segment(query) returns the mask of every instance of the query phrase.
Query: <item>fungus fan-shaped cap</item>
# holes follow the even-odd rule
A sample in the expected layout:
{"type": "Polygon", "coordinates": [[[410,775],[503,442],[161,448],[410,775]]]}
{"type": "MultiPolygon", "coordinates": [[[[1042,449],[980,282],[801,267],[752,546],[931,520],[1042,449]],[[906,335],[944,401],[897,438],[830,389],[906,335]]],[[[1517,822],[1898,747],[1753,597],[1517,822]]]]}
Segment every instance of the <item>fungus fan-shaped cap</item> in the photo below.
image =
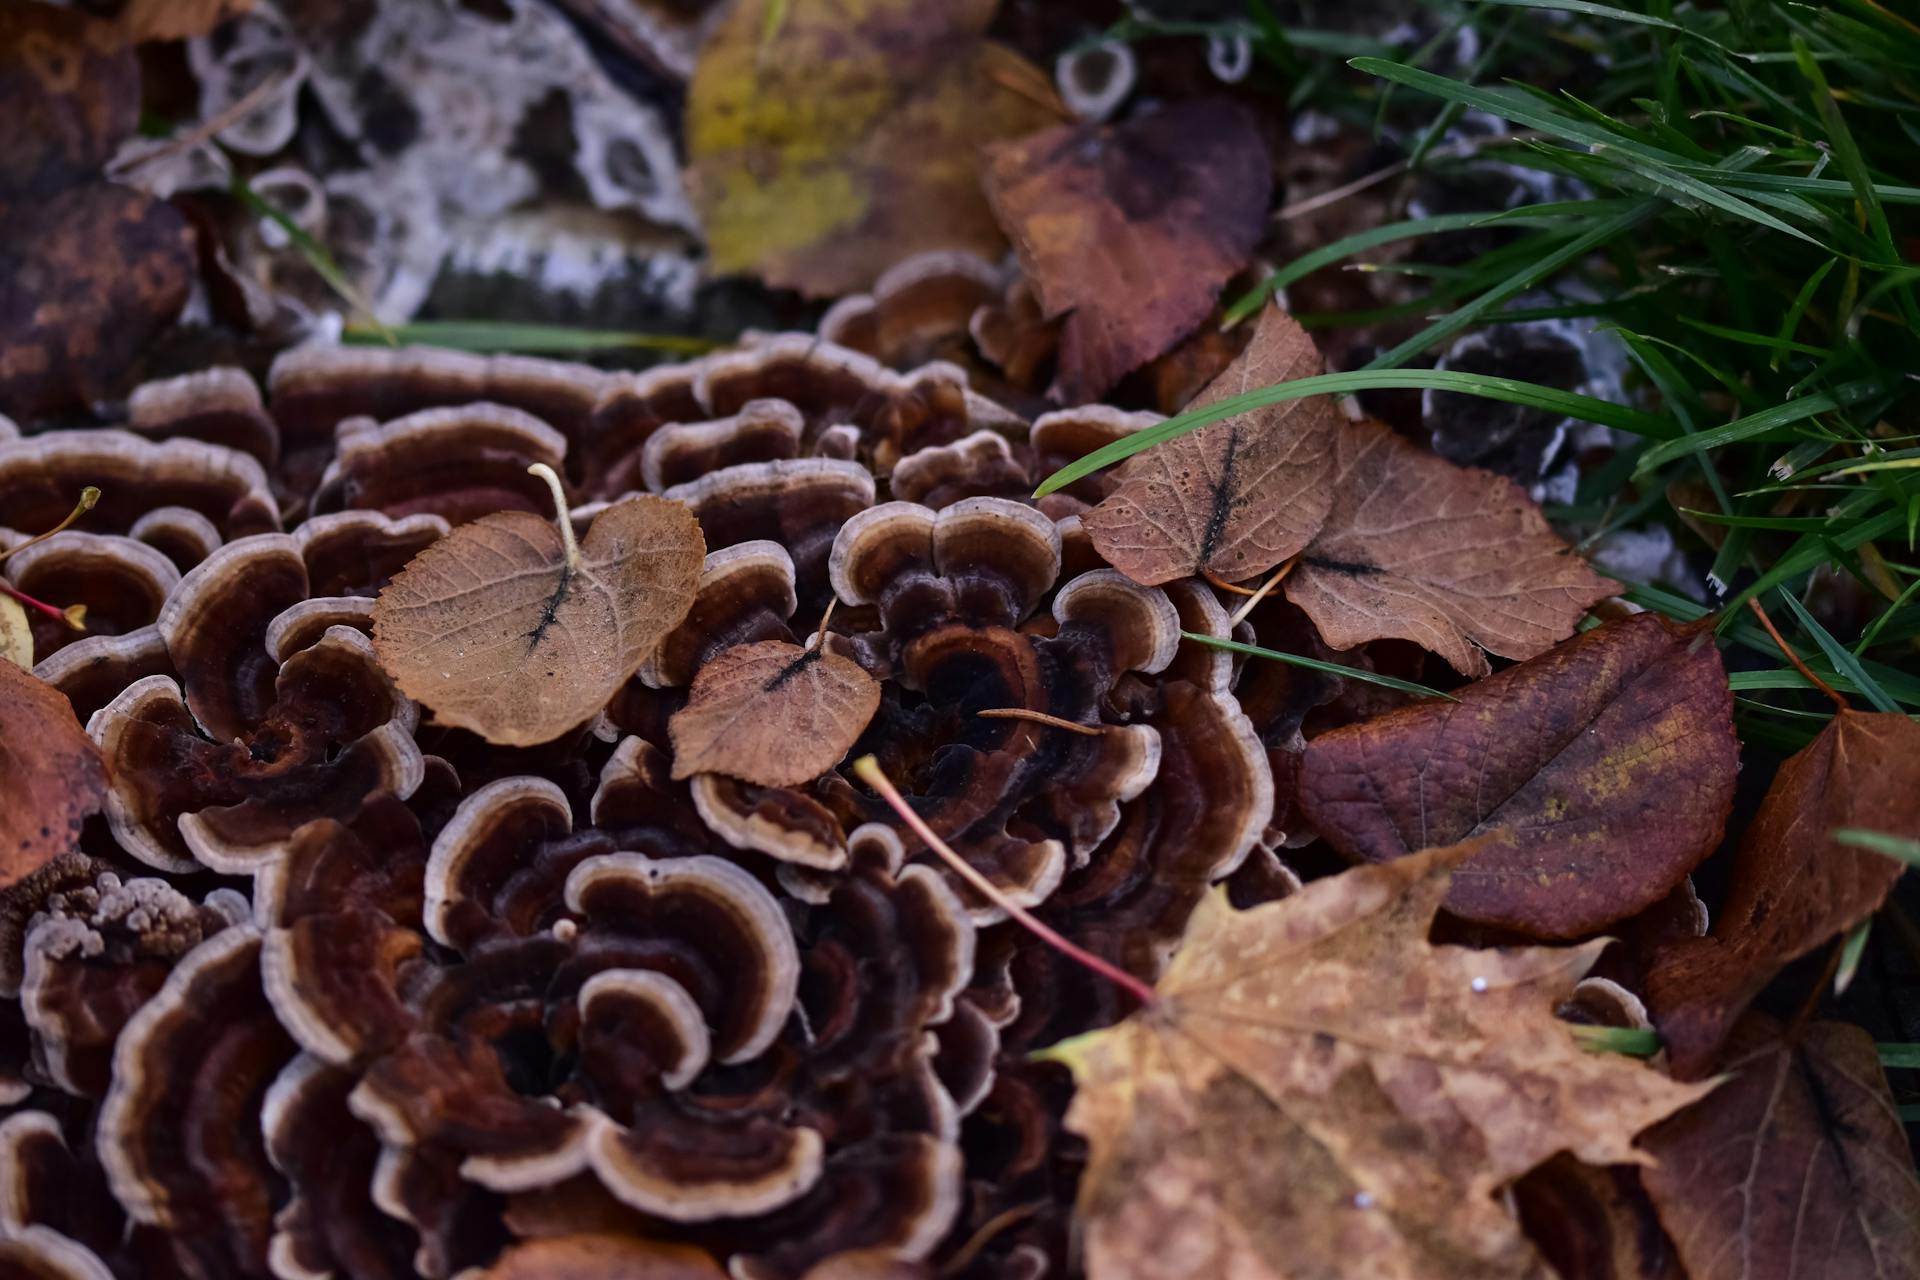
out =
{"type": "Polygon", "coordinates": [[[564,471],[567,439],[544,421],[518,408],[484,402],[419,410],[384,423],[344,434],[312,500],[317,511],[328,512],[344,508],[382,511],[393,518],[431,513],[456,524],[501,510],[547,511],[549,501],[543,480],[528,474],[528,467],[540,463],[564,471]]]}
{"type": "MultiPolygon", "coordinates": [[[[721,468],[745,463],[790,459],[800,455],[805,423],[798,409],[781,399],[748,401],[735,415],[710,421],[666,424],[650,434],[638,458],[639,479],[648,491],[658,493],[721,468]]],[[[615,471],[615,483],[628,477],[615,471]]]]}
{"type": "Polygon", "coordinates": [[[249,455],[222,446],[185,438],[156,442],[123,430],[55,431],[11,441],[0,440],[0,509],[12,528],[39,530],[53,527],[70,511],[84,486],[98,486],[103,495],[87,517],[89,533],[129,533],[138,521],[160,508],[182,507],[209,521],[221,537],[233,538],[280,528],[279,512],[262,465],[249,455]]]}
{"type": "Polygon", "coordinates": [[[182,436],[226,447],[252,456],[266,466],[272,466],[279,455],[279,427],[266,412],[259,387],[244,370],[229,366],[216,367],[142,384],[132,391],[128,404],[128,427],[141,435],[159,441],[182,436]]]}
{"type": "Polygon", "coordinates": [[[778,542],[753,539],[706,553],[695,599],[684,621],[664,638],[637,675],[643,683],[656,688],[687,685],[704,661],[732,646],[763,640],[792,638],[788,623],[798,606],[793,558],[778,542]]]}
{"type": "Polygon", "coordinates": [[[572,438],[581,433],[612,376],[586,365],[515,355],[484,356],[436,348],[330,347],[297,347],[278,356],[268,373],[268,390],[273,415],[291,438],[325,442],[344,419],[363,416],[385,422],[426,409],[489,402],[531,414],[572,438]]]}
{"type": "Polygon", "coordinates": [[[566,906],[587,918],[588,928],[617,932],[652,925],[699,941],[703,950],[725,961],[730,977],[722,1008],[706,1010],[714,1059],[724,1063],[746,1061],[765,1051],[779,1034],[794,1006],[801,967],[792,931],[773,896],[756,879],[735,864],[710,855],[657,861],[631,853],[594,856],[576,866],[565,883],[566,906]]]}

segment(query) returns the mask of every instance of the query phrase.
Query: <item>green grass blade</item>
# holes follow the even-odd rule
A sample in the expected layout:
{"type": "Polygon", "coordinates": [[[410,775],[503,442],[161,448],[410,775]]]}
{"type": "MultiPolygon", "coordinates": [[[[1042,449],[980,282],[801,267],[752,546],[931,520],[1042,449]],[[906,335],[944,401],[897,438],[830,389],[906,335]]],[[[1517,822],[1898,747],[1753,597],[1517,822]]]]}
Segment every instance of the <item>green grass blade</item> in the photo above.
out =
{"type": "Polygon", "coordinates": [[[1859,691],[1879,710],[1885,712],[1900,712],[1900,707],[1865,670],[1860,661],[1851,651],[1837,641],[1806,609],[1793,593],[1782,591],[1780,595],[1804,631],[1812,636],[1822,651],[1837,670],[1845,674],[1859,691]]]}
{"type": "Polygon", "coordinates": [[[1661,1049],[1661,1040],[1656,1031],[1646,1028],[1626,1028],[1573,1024],[1569,1028],[1582,1048],[1595,1052],[1607,1052],[1636,1057],[1651,1057],[1661,1049]]]}
{"type": "Polygon", "coordinates": [[[1282,662],[1338,677],[1362,681],[1419,696],[1458,701],[1453,695],[1413,682],[1320,660],[1203,634],[1183,631],[1182,638],[1238,654],[1282,662]]]}
{"type": "Polygon", "coordinates": [[[1339,239],[1289,262],[1235,300],[1226,308],[1220,325],[1223,329],[1235,326],[1257,312],[1277,292],[1313,272],[1358,253],[1404,240],[1491,225],[1551,225],[1565,215],[1528,209],[1506,214],[1480,212],[1440,215],[1382,225],[1339,239]]]}
{"type": "Polygon", "coordinates": [[[1459,392],[1540,409],[1657,438],[1672,436],[1674,430],[1665,419],[1607,401],[1536,384],[1475,374],[1433,370],[1378,370],[1319,375],[1263,388],[1191,410],[1095,450],[1047,477],[1035,491],[1036,498],[1049,494],[1157,444],[1218,421],[1259,408],[1319,394],[1339,394],[1382,389],[1428,389],[1459,392]]]}
{"type": "MultiPolygon", "coordinates": [[[[1830,834],[1836,842],[1878,853],[1903,862],[1910,866],[1920,867],[1920,841],[1875,830],[1860,828],[1836,828],[1830,834]]],[[[1920,1056],[1909,1065],[1920,1066],[1920,1056]]]]}
{"type": "MultiPolygon", "coordinates": [[[[513,352],[533,354],[577,354],[620,349],[641,349],[696,355],[714,350],[720,344],[695,336],[589,329],[568,326],[480,320],[451,320],[447,321],[420,321],[391,327],[386,332],[399,342],[424,344],[474,352],[513,352]]],[[[349,342],[386,340],[363,326],[348,326],[343,338],[349,342]]]]}
{"type": "Polygon", "coordinates": [[[1812,417],[1857,403],[1884,392],[1886,385],[1880,378],[1847,383],[1830,393],[1818,393],[1743,417],[1725,425],[1655,446],[1641,457],[1638,473],[1644,474],[1680,457],[1746,440],[1787,438],[1780,434],[1784,428],[1812,417]]]}
{"type": "Polygon", "coordinates": [[[1568,243],[1521,268],[1501,283],[1369,362],[1367,369],[1392,369],[1475,323],[1481,316],[1608,243],[1656,215],[1662,207],[1658,201],[1649,200],[1632,207],[1625,212],[1604,221],[1568,243]]]}

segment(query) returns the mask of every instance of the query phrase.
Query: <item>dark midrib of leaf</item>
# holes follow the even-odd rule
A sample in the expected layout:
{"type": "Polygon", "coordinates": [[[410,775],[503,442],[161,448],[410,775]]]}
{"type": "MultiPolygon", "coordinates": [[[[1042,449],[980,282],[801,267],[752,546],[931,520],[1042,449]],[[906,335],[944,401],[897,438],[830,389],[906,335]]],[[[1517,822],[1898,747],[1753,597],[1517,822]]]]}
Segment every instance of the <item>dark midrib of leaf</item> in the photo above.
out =
{"type": "Polygon", "coordinates": [[[575,572],[570,565],[563,564],[559,571],[559,578],[554,591],[545,604],[541,618],[529,635],[529,655],[535,651],[555,620],[559,609],[564,602],[575,572]]]}
{"type": "Polygon", "coordinates": [[[806,669],[824,656],[824,648],[814,648],[806,651],[786,665],[763,685],[762,692],[767,693],[776,692],[797,677],[806,669]]]}
{"type": "Polygon", "coordinates": [[[1371,563],[1343,561],[1319,557],[1308,556],[1303,558],[1304,566],[1326,571],[1358,577],[1371,576],[1385,571],[1379,566],[1371,563]]]}
{"type": "Polygon", "coordinates": [[[1229,423],[1221,476],[1213,491],[1210,515],[1202,537],[1198,558],[1203,567],[1211,559],[1232,511],[1234,475],[1240,435],[1239,423],[1229,423]]]}

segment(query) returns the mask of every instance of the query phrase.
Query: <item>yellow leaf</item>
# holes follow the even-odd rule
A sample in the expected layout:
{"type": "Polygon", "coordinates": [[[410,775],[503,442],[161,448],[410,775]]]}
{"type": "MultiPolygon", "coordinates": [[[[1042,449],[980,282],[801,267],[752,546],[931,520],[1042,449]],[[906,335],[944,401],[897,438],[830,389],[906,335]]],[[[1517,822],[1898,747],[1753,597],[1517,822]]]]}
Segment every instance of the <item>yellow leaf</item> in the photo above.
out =
{"type": "Polygon", "coordinates": [[[1646,1163],[1632,1137],[1714,1087],[1677,1083],[1636,1060],[1585,1051],[1553,1011],[1608,943],[1482,950],[1430,944],[1426,937],[1462,853],[1454,848],[1346,871],[1279,901],[1238,913],[1217,893],[1203,901],[1153,1003],[1117,1027],[1067,1043],[1058,1050],[1079,1084],[1066,1123],[1092,1144],[1081,1196],[1090,1280],[1167,1280],[1204,1275],[1254,1280],[1365,1275],[1376,1280],[1544,1280],[1550,1272],[1499,1195],[1513,1180],[1563,1150],[1590,1164],[1646,1163]]]}
{"type": "Polygon", "coordinates": [[[756,271],[773,285],[833,296],[865,287],[894,262],[918,251],[943,248],[998,253],[1005,244],[979,186],[983,144],[1058,123],[1065,114],[1046,75],[1011,50],[982,39],[996,0],[742,0],[706,45],[688,92],[690,179],[716,272],[756,271]]]}

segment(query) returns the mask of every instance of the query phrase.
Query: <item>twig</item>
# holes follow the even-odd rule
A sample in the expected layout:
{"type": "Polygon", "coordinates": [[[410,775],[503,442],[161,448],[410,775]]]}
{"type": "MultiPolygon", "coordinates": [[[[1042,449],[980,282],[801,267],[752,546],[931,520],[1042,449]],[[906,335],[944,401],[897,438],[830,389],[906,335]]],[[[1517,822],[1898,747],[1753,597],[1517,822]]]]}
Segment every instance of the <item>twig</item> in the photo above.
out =
{"type": "Polygon", "coordinates": [[[866,755],[854,763],[853,772],[877,792],[916,836],[973,888],[1048,945],[1093,972],[1108,979],[1144,1005],[1154,1005],[1158,1000],[1151,986],[1100,957],[1078,946],[1028,912],[956,853],[914,811],[884,773],[874,756],[866,755]]]}
{"type": "Polygon", "coordinates": [[[1087,736],[1098,737],[1104,735],[1101,728],[1084,725],[1034,710],[1024,708],[1010,707],[983,709],[974,713],[979,717],[997,719],[1015,719],[1037,723],[1087,736]]]}
{"type": "Polygon", "coordinates": [[[1299,554],[1297,553],[1281,564],[1265,583],[1246,600],[1228,619],[1228,629],[1238,626],[1264,598],[1276,588],[1290,573],[1299,560],[1299,554]]]}
{"type": "Polygon", "coordinates": [[[95,506],[102,493],[96,486],[85,486],[79,499],[73,509],[55,526],[20,543],[0,553],[0,562],[4,562],[11,555],[43,541],[66,529],[95,506]]]}
{"type": "Polygon", "coordinates": [[[56,621],[61,622],[73,630],[84,632],[86,608],[84,604],[70,606],[63,610],[23,593],[10,583],[0,580],[0,593],[17,601],[24,607],[35,610],[56,621]]]}
{"type": "Polygon", "coordinates": [[[982,1225],[934,1274],[942,1280],[962,1273],[995,1237],[1039,1212],[1045,1206],[1044,1202],[1030,1202],[1009,1208],[982,1225]]]}
{"type": "Polygon", "coordinates": [[[1842,710],[1851,710],[1850,703],[1809,668],[1782,636],[1770,619],[1757,597],[1748,599],[1747,604],[1784,655],[1792,665],[1809,683],[1832,701],[1842,710]]]}
{"type": "Polygon", "coordinates": [[[126,179],[151,164],[188,149],[212,137],[238,121],[264,102],[279,89],[291,74],[289,70],[273,74],[224,109],[181,134],[165,140],[152,150],[125,158],[118,158],[106,166],[107,176],[126,179]]]}
{"type": "Polygon", "coordinates": [[[1211,585],[1220,590],[1243,596],[1252,596],[1256,594],[1255,590],[1230,583],[1218,577],[1209,570],[1202,569],[1200,576],[1211,585]]]}

